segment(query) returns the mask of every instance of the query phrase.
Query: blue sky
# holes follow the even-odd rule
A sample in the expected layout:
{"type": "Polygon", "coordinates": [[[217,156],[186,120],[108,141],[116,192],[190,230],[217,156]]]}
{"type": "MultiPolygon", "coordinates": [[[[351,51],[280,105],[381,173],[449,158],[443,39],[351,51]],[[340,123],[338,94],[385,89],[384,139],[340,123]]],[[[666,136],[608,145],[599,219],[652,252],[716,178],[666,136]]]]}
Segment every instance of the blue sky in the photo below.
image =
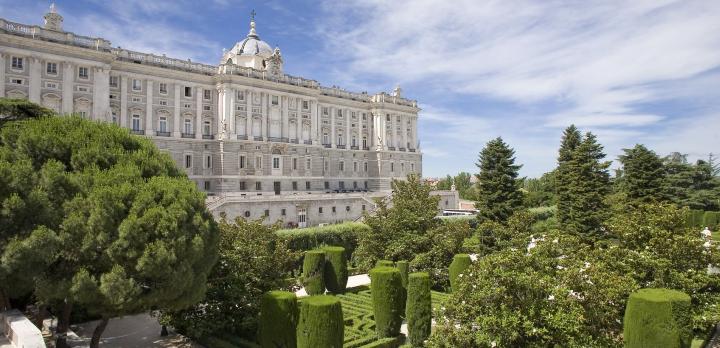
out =
{"type": "MultiPolygon", "coordinates": [[[[596,133],[611,161],[624,149],[642,142],[663,156],[673,150],[688,154],[691,159],[706,157],[709,152],[720,153],[720,1],[625,0],[581,1],[488,1],[466,0],[444,1],[336,1],[132,0],[114,1],[57,1],[58,10],[65,18],[65,29],[79,34],[101,36],[124,48],[217,64],[224,48],[230,48],[247,34],[250,10],[255,9],[260,38],[282,49],[286,73],[317,80],[325,86],[337,85],[353,91],[389,91],[399,83],[406,96],[418,100],[423,110],[419,117],[424,176],[438,176],[463,170],[474,172],[478,153],[488,140],[501,135],[516,151],[517,161],[524,165],[520,174],[533,177],[553,169],[562,129],[573,122],[582,130],[596,133]]],[[[0,17],[20,22],[40,24],[50,2],[0,0],[0,17]]]]}

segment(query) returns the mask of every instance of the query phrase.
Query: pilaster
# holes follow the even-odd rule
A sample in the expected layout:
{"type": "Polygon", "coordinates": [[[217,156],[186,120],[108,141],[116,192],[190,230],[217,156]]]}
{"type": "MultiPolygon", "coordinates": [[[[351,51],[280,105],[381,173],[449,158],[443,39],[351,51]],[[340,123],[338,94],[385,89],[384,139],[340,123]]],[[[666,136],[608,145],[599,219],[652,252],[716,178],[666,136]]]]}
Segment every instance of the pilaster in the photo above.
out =
{"type": "Polygon", "coordinates": [[[248,90],[243,90],[242,93],[244,93],[244,99],[246,106],[245,110],[246,114],[245,134],[248,140],[253,140],[253,135],[254,137],[252,126],[253,119],[252,118],[252,93],[248,90]]]}
{"type": "Polygon", "coordinates": [[[174,83],[174,101],[173,114],[171,134],[174,137],[180,137],[180,126],[181,104],[181,87],[178,83],[174,83]]]}
{"type": "Polygon", "coordinates": [[[406,115],[402,115],[401,118],[401,132],[402,143],[400,147],[408,149],[410,147],[408,143],[407,131],[408,125],[408,118],[406,115]]]}
{"type": "Polygon", "coordinates": [[[318,103],[315,101],[310,101],[309,104],[311,113],[310,118],[310,125],[311,129],[310,134],[310,139],[313,145],[318,145],[318,128],[319,123],[318,118],[318,103]]]}
{"type": "Polygon", "coordinates": [[[352,123],[351,115],[351,111],[349,110],[343,110],[344,115],[345,117],[344,118],[346,122],[345,137],[345,141],[346,149],[349,149],[352,144],[351,141],[352,137],[351,130],[351,121],[352,123]]]}
{"type": "MultiPolygon", "coordinates": [[[[146,106],[145,134],[155,136],[154,130],[153,111],[153,81],[148,79],[146,82],[146,106]]],[[[176,95],[175,105],[177,109],[178,100],[176,95]]]]}
{"type": "Polygon", "coordinates": [[[281,120],[281,137],[287,139],[289,138],[289,101],[289,96],[281,96],[282,109],[281,120]]]}
{"type": "Polygon", "coordinates": [[[93,112],[92,119],[108,121],[109,109],[109,69],[97,67],[93,69],[93,112]]]}
{"type": "Polygon", "coordinates": [[[74,104],[74,75],[75,71],[73,63],[68,62],[63,62],[62,89],[62,112],[65,114],[69,114],[73,113],[74,109],[73,102],[74,104]]]}
{"type": "Polygon", "coordinates": [[[336,148],[337,143],[336,134],[335,124],[336,116],[336,109],[333,107],[329,107],[330,126],[331,130],[330,139],[331,148],[336,148]]]}
{"type": "Polygon", "coordinates": [[[0,98],[6,97],[5,96],[5,91],[6,79],[5,81],[6,59],[7,55],[1,52],[0,53],[0,98]]]}
{"type": "Polygon", "coordinates": [[[226,133],[230,139],[236,139],[236,115],[235,117],[236,109],[235,103],[236,95],[236,89],[228,88],[226,92],[227,102],[228,106],[228,110],[226,122],[226,128],[227,126],[226,133]]]}
{"type": "Polygon", "coordinates": [[[128,104],[127,100],[128,96],[128,80],[127,76],[123,75],[120,78],[120,86],[119,84],[120,91],[120,123],[121,127],[129,127],[129,124],[127,116],[128,104]]]}
{"type": "Polygon", "coordinates": [[[36,103],[41,104],[41,64],[41,60],[37,57],[31,57],[28,59],[29,63],[29,91],[28,95],[30,101],[36,103]]]}
{"type": "Polygon", "coordinates": [[[267,141],[268,135],[268,117],[269,119],[268,110],[268,97],[267,93],[260,92],[261,98],[261,112],[262,128],[261,130],[263,141],[267,141]]]}
{"type": "Polygon", "coordinates": [[[373,127],[373,114],[372,112],[368,112],[366,115],[367,119],[366,118],[367,125],[367,135],[368,139],[367,144],[370,149],[374,148],[375,144],[375,139],[373,127]]]}
{"type": "MultiPolygon", "coordinates": [[[[202,100],[203,96],[199,93],[196,93],[196,109],[195,124],[193,128],[194,135],[196,139],[202,139],[201,129],[202,125],[202,100]]],[[[185,132],[183,128],[180,133],[185,132]]]]}

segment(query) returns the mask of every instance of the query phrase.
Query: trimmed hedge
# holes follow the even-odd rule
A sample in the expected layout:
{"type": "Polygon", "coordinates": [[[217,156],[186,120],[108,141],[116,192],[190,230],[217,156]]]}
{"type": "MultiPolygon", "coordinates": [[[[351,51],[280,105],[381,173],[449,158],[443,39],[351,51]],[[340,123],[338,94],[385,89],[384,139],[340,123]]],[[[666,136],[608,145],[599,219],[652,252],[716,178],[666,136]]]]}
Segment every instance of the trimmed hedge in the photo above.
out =
{"type": "Polygon", "coordinates": [[[358,245],[358,235],[369,232],[370,228],[366,225],[362,223],[352,222],[345,223],[337,224],[320,227],[314,227],[298,229],[284,229],[274,232],[279,236],[288,242],[288,246],[291,250],[298,251],[304,251],[316,249],[325,246],[343,246],[346,250],[346,256],[349,260],[358,245]]]}
{"type": "Polygon", "coordinates": [[[402,281],[403,288],[407,288],[408,283],[409,267],[409,262],[407,261],[401,260],[403,261],[398,261],[395,266],[399,269],[402,281]]]}
{"type": "Polygon", "coordinates": [[[346,289],[348,277],[347,259],[345,255],[345,248],[333,246],[334,247],[325,247],[322,249],[325,253],[325,258],[324,279],[327,290],[332,293],[341,293],[346,289]]]}
{"type": "Polygon", "coordinates": [[[457,289],[458,283],[458,276],[466,270],[470,266],[472,262],[470,256],[467,254],[456,254],[453,258],[453,260],[449,267],[449,274],[451,289],[453,292],[457,289]]]}
{"type": "Polygon", "coordinates": [[[395,267],[395,265],[393,261],[387,260],[378,260],[376,263],[375,267],[395,267]]]}
{"type": "Polygon", "coordinates": [[[709,211],[705,211],[703,217],[703,227],[707,227],[714,231],[718,226],[720,222],[720,212],[709,211]]]}
{"type": "Polygon", "coordinates": [[[302,282],[308,295],[317,295],[324,294],[325,290],[324,271],[325,273],[325,253],[321,250],[306,251],[303,263],[303,273],[302,282]]]}
{"type": "Polygon", "coordinates": [[[690,297],[683,292],[667,289],[643,289],[631,294],[627,303],[624,318],[624,329],[623,334],[626,348],[643,348],[647,347],[660,348],[683,348],[690,347],[693,336],[691,318],[690,297]]]}
{"type": "Polygon", "coordinates": [[[259,342],[262,347],[275,347],[296,348],[296,332],[298,317],[298,312],[297,299],[294,293],[286,291],[272,291],[264,294],[261,300],[261,309],[259,321],[259,342]]]}
{"type": "Polygon", "coordinates": [[[405,292],[402,286],[402,282],[400,272],[397,268],[389,267],[377,267],[369,271],[371,282],[371,294],[377,334],[379,338],[390,337],[395,337],[399,335],[402,322],[402,303],[405,298],[405,292]]]}
{"type": "Polygon", "coordinates": [[[429,338],[431,331],[431,326],[432,308],[430,286],[430,277],[428,273],[424,272],[417,272],[409,275],[407,289],[406,316],[408,331],[408,339],[413,347],[421,347],[424,341],[429,338]]]}
{"type": "Polygon", "coordinates": [[[344,340],[344,325],[341,301],[336,296],[322,295],[317,296],[311,296],[301,300],[299,322],[297,328],[297,348],[315,348],[319,347],[338,348],[342,348],[344,340]]]}

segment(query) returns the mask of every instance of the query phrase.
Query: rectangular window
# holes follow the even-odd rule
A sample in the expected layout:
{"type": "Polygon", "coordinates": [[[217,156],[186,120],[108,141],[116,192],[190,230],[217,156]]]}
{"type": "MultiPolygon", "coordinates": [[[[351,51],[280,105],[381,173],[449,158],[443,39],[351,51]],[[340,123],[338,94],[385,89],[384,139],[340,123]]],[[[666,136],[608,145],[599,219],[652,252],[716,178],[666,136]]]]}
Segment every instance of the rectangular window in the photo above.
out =
{"type": "Polygon", "coordinates": [[[358,166],[357,162],[354,162],[353,165],[353,171],[356,172],[358,171],[358,166]]]}
{"type": "Polygon", "coordinates": [[[78,77],[82,79],[87,79],[89,76],[89,72],[87,67],[79,67],[78,70],[78,77]]]}
{"type": "Polygon", "coordinates": [[[414,172],[415,170],[415,168],[414,163],[411,163],[411,171],[414,172]]]}
{"type": "Polygon", "coordinates": [[[297,158],[293,158],[292,161],[293,165],[292,163],[292,168],[293,170],[297,170],[297,158]]]}
{"type": "Polygon", "coordinates": [[[275,106],[279,105],[279,97],[277,96],[272,96],[272,105],[277,105],[275,106]]]}
{"type": "Polygon", "coordinates": [[[332,213],[336,213],[336,208],[334,205],[332,208],[332,213]]]}
{"type": "Polygon", "coordinates": [[[308,181],[306,181],[305,184],[306,190],[310,190],[311,188],[311,183],[308,181]]]}
{"type": "Polygon", "coordinates": [[[132,100],[132,102],[136,103],[140,103],[141,102],[141,98],[137,97],[133,97],[132,100]]]}
{"type": "Polygon", "coordinates": [[[297,183],[298,182],[294,181],[292,183],[292,189],[295,191],[297,191],[298,187],[297,183]]]}
{"type": "Polygon", "coordinates": [[[204,187],[206,191],[208,191],[212,188],[211,187],[210,181],[204,181],[204,187]]]}
{"type": "Polygon", "coordinates": [[[57,70],[57,63],[52,62],[48,62],[46,65],[46,70],[47,74],[53,75],[57,75],[58,71],[57,70]]]}
{"type": "Polygon", "coordinates": [[[168,104],[169,103],[165,100],[160,100],[159,103],[159,105],[163,106],[167,106],[168,104]]]}
{"type": "Polygon", "coordinates": [[[185,119],[184,122],[184,133],[187,134],[193,134],[192,123],[193,122],[189,119],[185,119]]]}
{"type": "Polygon", "coordinates": [[[330,185],[328,181],[325,181],[324,183],[324,187],[326,190],[330,188],[330,185]]]}
{"type": "Polygon", "coordinates": [[[394,172],[394,163],[391,163],[391,172],[394,172]]]}
{"type": "Polygon", "coordinates": [[[368,172],[368,164],[366,161],[364,164],[364,172],[368,172]]]}
{"type": "Polygon", "coordinates": [[[132,115],[132,130],[137,131],[141,130],[140,129],[140,116],[136,114],[132,115]]]}
{"type": "Polygon", "coordinates": [[[280,158],[276,157],[274,157],[273,160],[273,169],[280,169],[280,158]]]}
{"type": "Polygon", "coordinates": [[[364,183],[364,189],[366,189],[367,191],[368,187],[368,183],[366,180],[364,183]]]}
{"type": "Polygon", "coordinates": [[[244,100],[244,91],[237,91],[237,100],[241,100],[240,101],[244,100]]]}
{"type": "Polygon", "coordinates": [[[303,109],[305,110],[309,109],[309,101],[303,101],[302,104],[303,109]]]}
{"type": "MultiPolygon", "coordinates": [[[[46,88],[53,89],[57,89],[57,83],[50,82],[46,82],[46,88]]],[[[110,95],[110,99],[113,99],[113,95],[110,95]]]]}
{"type": "Polygon", "coordinates": [[[167,118],[165,117],[160,117],[159,120],[159,131],[162,132],[167,132],[167,118]]]}
{"type": "Polygon", "coordinates": [[[159,93],[162,94],[167,94],[168,92],[167,87],[167,83],[159,83],[159,93]]]}
{"type": "Polygon", "coordinates": [[[140,91],[142,88],[141,80],[137,79],[133,79],[132,84],[132,90],[136,91],[140,91]]]}
{"type": "Polygon", "coordinates": [[[257,191],[261,191],[262,189],[262,187],[261,182],[256,182],[255,184],[255,188],[257,191]]]}
{"type": "Polygon", "coordinates": [[[353,189],[357,189],[357,185],[358,186],[356,181],[354,181],[353,184],[353,189]]]}
{"type": "Polygon", "coordinates": [[[186,154],[185,157],[185,168],[191,168],[192,166],[192,155],[188,154],[186,154]]]}
{"type": "Polygon", "coordinates": [[[339,184],[339,188],[341,189],[345,189],[345,185],[344,181],[340,181],[339,184]]]}
{"type": "Polygon", "coordinates": [[[184,86],[184,96],[187,97],[192,97],[192,87],[190,87],[186,86],[185,88],[184,86]]]}
{"type": "Polygon", "coordinates": [[[286,215],[286,209],[282,208],[284,209],[281,209],[281,215],[284,216],[286,215]]]}
{"type": "Polygon", "coordinates": [[[211,106],[209,105],[203,105],[203,110],[205,111],[209,111],[211,110],[211,106]]]}
{"type": "Polygon", "coordinates": [[[327,107],[323,107],[322,109],[323,115],[329,115],[329,111],[327,107]]]}
{"type": "Polygon", "coordinates": [[[319,207],[318,211],[321,215],[323,212],[323,208],[321,207],[319,207]]]}
{"type": "Polygon", "coordinates": [[[239,190],[241,191],[245,191],[246,189],[246,182],[242,181],[240,181],[239,184],[239,190]]]}
{"type": "Polygon", "coordinates": [[[307,158],[306,161],[306,170],[310,170],[311,168],[311,158],[307,158]]]}
{"type": "Polygon", "coordinates": [[[12,80],[11,78],[11,83],[14,84],[21,85],[23,84],[23,80],[22,79],[18,79],[14,78],[12,80]]]}
{"type": "Polygon", "coordinates": [[[212,156],[210,155],[206,155],[205,160],[205,168],[209,169],[212,168],[212,156]]]}
{"type": "Polygon", "coordinates": [[[204,121],[203,126],[203,135],[210,135],[211,133],[211,122],[209,121],[204,121]]]}
{"type": "Polygon", "coordinates": [[[245,155],[240,155],[239,157],[239,161],[238,163],[239,169],[244,169],[245,167],[245,163],[246,159],[245,155]]]}
{"type": "Polygon", "coordinates": [[[189,109],[191,108],[191,104],[186,103],[182,106],[184,106],[184,108],[189,109]]]}
{"type": "Polygon", "coordinates": [[[264,209],[264,215],[265,217],[269,217],[270,216],[270,212],[267,208],[265,211],[264,209]]]}
{"type": "Polygon", "coordinates": [[[339,163],[339,171],[342,171],[340,172],[344,171],[344,163],[345,162],[341,161],[339,163]]]}
{"type": "Polygon", "coordinates": [[[109,79],[109,86],[112,87],[118,87],[118,80],[119,82],[118,76],[110,76],[109,79]]]}
{"type": "Polygon", "coordinates": [[[205,89],[203,91],[203,96],[204,100],[210,100],[211,98],[211,90],[205,89]]]}
{"type": "Polygon", "coordinates": [[[23,70],[24,68],[24,62],[23,58],[19,57],[12,57],[11,61],[11,65],[12,69],[23,70]]]}
{"type": "Polygon", "coordinates": [[[343,114],[342,110],[338,109],[337,112],[337,117],[342,117],[343,115],[343,114]]]}

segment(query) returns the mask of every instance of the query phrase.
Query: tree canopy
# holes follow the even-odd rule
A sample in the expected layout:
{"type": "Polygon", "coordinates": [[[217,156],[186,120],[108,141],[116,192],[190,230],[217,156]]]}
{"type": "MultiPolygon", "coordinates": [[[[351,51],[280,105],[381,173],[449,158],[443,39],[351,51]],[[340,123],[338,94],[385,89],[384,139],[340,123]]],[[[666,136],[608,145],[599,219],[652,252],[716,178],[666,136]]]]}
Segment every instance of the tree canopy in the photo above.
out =
{"type": "Polygon", "coordinates": [[[481,222],[492,221],[503,223],[512,215],[514,211],[522,206],[523,200],[523,195],[520,189],[522,181],[518,179],[518,172],[522,165],[515,165],[514,150],[499,137],[488,142],[479,155],[479,160],[476,165],[479,169],[477,186],[478,196],[476,207],[479,211],[478,218],[481,222]]]}

